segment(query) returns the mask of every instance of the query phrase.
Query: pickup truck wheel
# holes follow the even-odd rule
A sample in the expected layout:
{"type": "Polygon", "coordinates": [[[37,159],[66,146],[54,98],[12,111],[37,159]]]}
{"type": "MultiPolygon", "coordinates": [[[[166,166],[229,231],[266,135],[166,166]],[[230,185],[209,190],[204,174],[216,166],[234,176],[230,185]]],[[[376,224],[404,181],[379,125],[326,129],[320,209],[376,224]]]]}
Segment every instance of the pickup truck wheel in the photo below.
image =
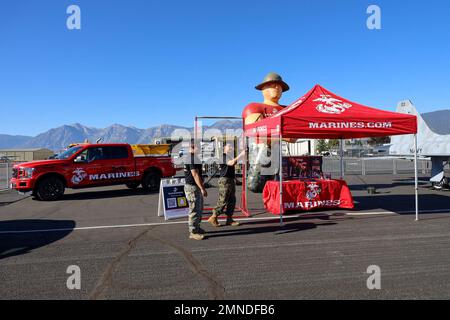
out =
{"type": "Polygon", "coordinates": [[[64,193],[65,189],[64,184],[59,178],[55,177],[49,177],[41,181],[38,185],[35,192],[36,196],[39,200],[46,201],[51,201],[58,200],[64,193]]]}
{"type": "Polygon", "coordinates": [[[155,171],[151,171],[146,174],[145,175],[142,182],[142,186],[144,190],[150,191],[154,192],[159,190],[160,185],[161,177],[160,173],[155,171]]]}
{"type": "Polygon", "coordinates": [[[130,183],[127,183],[126,186],[130,189],[137,189],[139,187],[140,183],[138,182],[134,182],[130,183]]]}

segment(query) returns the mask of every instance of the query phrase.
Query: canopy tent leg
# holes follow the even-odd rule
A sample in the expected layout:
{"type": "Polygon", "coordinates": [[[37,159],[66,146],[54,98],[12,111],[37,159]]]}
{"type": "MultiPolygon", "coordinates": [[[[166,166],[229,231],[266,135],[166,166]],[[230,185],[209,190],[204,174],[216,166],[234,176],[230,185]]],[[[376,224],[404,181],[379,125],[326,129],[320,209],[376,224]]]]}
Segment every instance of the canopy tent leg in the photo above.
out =
{"type": "Polygon", "coordinates": [[[250,214],[248,208],[248,203],[247,196],[248,192],[247,177],[248,168],[249,154],[249,138],[244,136],[244,140],[245,158],[243,166],[243,174],[242,176],[243,184],[242,205],[244,209],[243,211],[246,216],[250,216],[250,214]]]}
{"type": "Polygon", "coordinates": [[[282,138],[281,131],[280,129],[279,142],[279,168],[280,194],[280,227],[284,226],[283,225],[283,186],[282,167],[282,138]]]}
{"type": "Polygon", "coordinates": [[[417,139],[417,134],[414,134],[414,162],[415,182],[415,213],[416,217],[415,220],[418,221],[419,219],[419,210],[418,191],[418,158],[417,139]]]}
{"type": "Polygon", "coordinates": [[[340,160],[340,179],[342,180],[344,175],[344,171],[343,154],[343,139],[340,139],[339,143],[339,147],[340,151],[339,150],[340,160]]]}

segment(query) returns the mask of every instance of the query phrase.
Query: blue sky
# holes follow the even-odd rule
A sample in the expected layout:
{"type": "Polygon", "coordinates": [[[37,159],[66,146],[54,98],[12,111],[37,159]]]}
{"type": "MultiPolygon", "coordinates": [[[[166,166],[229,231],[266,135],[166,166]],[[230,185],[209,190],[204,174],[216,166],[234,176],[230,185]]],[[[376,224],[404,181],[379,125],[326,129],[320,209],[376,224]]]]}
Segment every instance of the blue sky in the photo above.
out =
{"type": "Polygon", "coordinates": [[[194,115],[225,115],[238,116],[248,102],[261,100],[261,93],[253,88],[270,71],[279,72],[292,88],[282,97],[282,103],[288,104],[301,96],[317,83],[353,101],[388,110],[395,110],[398,100],[410,98],[421,112],[450,108],[450,4],[447,0],[403,1],[318,0],[314,1],[220,0],[163,1],[149,0],[136,1],[74,0],[4,0],[0,7],[0,133],[34,135],[56,126],[78,122],[89,126],[104,127],[116,123],[144,128],[165,123],[192,126],[194,115]],[[367,8],[371,4],[379,4],[382,14],[382,30],[370,30],[366,28],[367,8]],[[81,7],[81,30],[66,29],[67,7],[73,3],[81,7]]]}

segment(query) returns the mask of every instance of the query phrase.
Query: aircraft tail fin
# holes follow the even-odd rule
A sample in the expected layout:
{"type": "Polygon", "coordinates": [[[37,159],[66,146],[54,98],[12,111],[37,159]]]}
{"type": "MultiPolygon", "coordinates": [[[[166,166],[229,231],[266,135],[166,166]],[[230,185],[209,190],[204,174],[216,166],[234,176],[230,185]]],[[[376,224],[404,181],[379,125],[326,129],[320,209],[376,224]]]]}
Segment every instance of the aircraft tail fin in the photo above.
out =
{"type": "MultiPolygon", "coordinates": [[[[444,155],[446,156],[450,155],[450,135],[441,135],[434,132],[430,128],[419,112],[417,110],[410,100],[399,101],[396,112],[408,114],[417,116],[418,132],[417,136],[418,140],[418,146],[419,154],[426,156],[444,155]]],[[[395,136],[391,137],[391,141],[390,154],[397,155],[409,155],[413,154],[413,139],[408,135],[401,136],[395,136]]]]}
{"type": "Polygon", "coordinates": [[[415,107],[410,100],[403,100],[398,103],[396,111],[397,112],[405,114],[418,115],[418,113],[415,107]]]}
{"type": "Polygon", "coordinates": [[[431,130],[429,126],[418,111],[417,110],[410,100],[403,100],[398,103],[396,111],[400,113],[409,114],[417,116],[418,126],[418,136],[421,137],[429,137],[437,135],[434,131],[431,130]]]}

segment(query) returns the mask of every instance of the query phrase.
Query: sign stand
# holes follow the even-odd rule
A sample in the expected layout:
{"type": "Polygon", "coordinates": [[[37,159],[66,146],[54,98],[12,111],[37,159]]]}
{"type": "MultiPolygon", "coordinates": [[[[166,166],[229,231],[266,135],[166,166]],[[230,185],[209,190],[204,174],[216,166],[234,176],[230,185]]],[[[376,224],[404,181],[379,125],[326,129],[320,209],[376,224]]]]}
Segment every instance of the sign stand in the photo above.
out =
{"type": "Polygon", "coordinates": [[[160,217],[164,216],[165,220],[168,220],[183,217],[187,217],[189,214],[189,209],[186,197],[184,190],[185,180],[184,178],[174,178],[170,179],[162,179],[160,184],[160,188],[158,206],[158,216],[160,217]]]}

